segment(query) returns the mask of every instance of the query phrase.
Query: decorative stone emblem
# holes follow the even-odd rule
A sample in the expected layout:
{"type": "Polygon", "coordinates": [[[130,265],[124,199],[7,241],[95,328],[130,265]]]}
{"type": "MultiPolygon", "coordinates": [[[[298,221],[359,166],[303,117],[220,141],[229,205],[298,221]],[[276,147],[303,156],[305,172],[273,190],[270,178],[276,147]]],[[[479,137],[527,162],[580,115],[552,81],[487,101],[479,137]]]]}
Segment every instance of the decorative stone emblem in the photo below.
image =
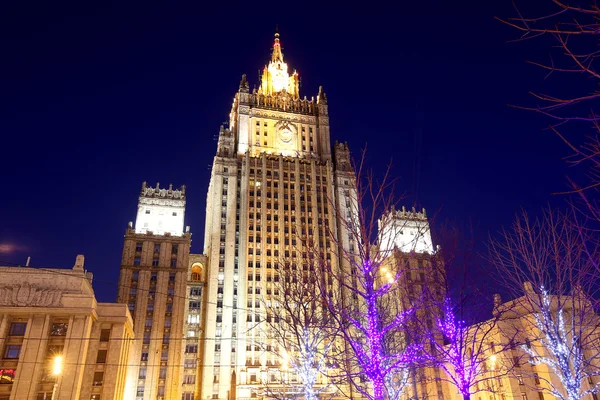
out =
{"type": "Polygon", "coordinates": [[[291,142],[294,137],[294,126],[288,121],[281,121],[277,124],[278,134],[279,138],[282,142],[287,144],[291,142]]]}
{"type": "Polygon", "coordinates": [[[15,284],[11,286],[4,286],[0,287],[0,305],[7,306],[24,306],[51,307],[60,306],[60,303],[62,292],[55,289],[40,289],[26,282],[22,284],[15,284]]]}
{"type": "Polygon", "coordinates": [[[293,133],[287,128],[280,130],[279,135],[280,139],[285,143],[291,142],[293,135],[293,133]]]}

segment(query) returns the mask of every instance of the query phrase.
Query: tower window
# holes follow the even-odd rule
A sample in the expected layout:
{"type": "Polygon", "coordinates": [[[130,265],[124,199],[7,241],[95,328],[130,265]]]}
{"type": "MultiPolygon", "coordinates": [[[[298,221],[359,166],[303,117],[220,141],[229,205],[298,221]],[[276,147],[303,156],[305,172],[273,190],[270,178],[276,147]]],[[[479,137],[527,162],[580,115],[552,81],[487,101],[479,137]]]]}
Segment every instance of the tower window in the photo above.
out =
{"type": "Polygon", "coordinates": [[[150,210],[145,210],[145,214],[150,214],[150,210]]]}
{"type": "Polygon", "coordinates": [[[173,216],[177,216],[177,212],[173,212],[172,214],[173,216]]]}

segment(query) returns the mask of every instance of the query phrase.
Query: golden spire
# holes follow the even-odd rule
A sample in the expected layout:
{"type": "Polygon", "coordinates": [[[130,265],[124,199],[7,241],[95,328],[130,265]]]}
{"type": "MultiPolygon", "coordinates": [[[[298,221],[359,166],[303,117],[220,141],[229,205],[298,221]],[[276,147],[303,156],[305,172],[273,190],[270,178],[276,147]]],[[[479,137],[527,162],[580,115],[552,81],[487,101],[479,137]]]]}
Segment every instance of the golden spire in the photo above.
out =
{"type": "Polygon", "coordinates": [[[281,51],[280,37],[277,27],[276,30],[274,39],[273,50],[271,60],[268,65],[264,67],[260,87],[258,93],[265,95],[274,95],[283,92],[290,94],[295,98],[299,98],[299,81],[297,72],[295,72],[291,75],[289,74],[287,65],[283,60],[283,55],[281,51]]]}
{"type": "Polygon", "coordinates": [[[272,56],[271,62],[283,62],[283,55],[281,51],[281,48],[278,30],[277,25],[274,37],[274,42],[272,56]]]}

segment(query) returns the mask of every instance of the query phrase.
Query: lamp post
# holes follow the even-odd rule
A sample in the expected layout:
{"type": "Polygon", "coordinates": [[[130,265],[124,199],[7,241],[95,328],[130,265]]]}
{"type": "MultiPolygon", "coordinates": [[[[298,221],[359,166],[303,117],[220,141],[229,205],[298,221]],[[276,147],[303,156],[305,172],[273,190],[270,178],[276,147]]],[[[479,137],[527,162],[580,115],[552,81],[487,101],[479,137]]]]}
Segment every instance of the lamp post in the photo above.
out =
{"type": "Polygon", "coordinates": [[[52,373],[55,377],[56,375],[56,381],[53,387],[52,396],[52,400],[55,400],[57,397],[58,383],[63,371],[63,365],[64,361],[62,355],[58,355],[53,358],[52,373]]]}

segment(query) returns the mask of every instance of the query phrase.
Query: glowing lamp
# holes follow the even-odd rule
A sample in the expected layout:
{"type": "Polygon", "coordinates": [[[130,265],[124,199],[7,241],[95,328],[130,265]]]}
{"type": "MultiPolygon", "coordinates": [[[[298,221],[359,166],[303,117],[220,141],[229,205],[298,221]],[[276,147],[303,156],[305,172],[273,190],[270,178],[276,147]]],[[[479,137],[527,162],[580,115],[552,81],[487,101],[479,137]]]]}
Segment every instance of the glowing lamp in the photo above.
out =
{"type": "Polygon", "coordinates": [[[53,361],[52,373],[56,376],[61,375],[63,370],[63,357],[60,355],[56,355],[53,361]]]}

